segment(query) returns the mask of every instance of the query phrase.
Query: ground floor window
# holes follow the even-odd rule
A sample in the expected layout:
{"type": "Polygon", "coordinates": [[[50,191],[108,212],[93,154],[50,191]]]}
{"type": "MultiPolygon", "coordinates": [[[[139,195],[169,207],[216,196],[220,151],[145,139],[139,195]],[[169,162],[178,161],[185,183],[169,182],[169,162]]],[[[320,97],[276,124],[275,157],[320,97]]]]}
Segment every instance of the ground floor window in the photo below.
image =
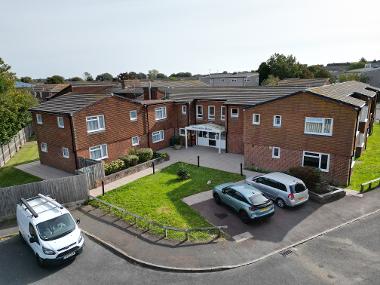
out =
{"type": "Polygon", "coordinates": [[[62,156],[65,158],[69,158],[69,149],[65,147],[62,147],[62,156]]]}
{"type": "Polygon", "coordinates": [[[154,132],[152,134],[152,142],[155,143],[159,142],[164,140],[164,131],[162,130],[154,132]]]}
{"type": "Polygon", "coordinates": [[[179,128],[179,135],[181,136],[185,136],[185,128],[179,128]]]}
{"type": "Polygon", "coordinates": [[[48,148],[47,143],[42,142],[40,145],[40,148],[42,152],[47,152],[48,150],[48,148]]]}
{"type": "Polygon", "coordinates": [[[321,171],[328,172],[329,170],[329,165],[330,155],[328,154],[312,152],[304,151],[303,154],[303,166],[308,166],[317,168],[321,170],[321,171]]]}
{"type": "Polygon", "coordinates": [[[91,159],[96,160],[100,160],[108,158],[108,149],[107,144],[104,144],[95,146],[89,148],[90,156],[91,159]]]}
{"type": "Polygon", "coordinates": [[[139,144],[139,137],[137,136],[135,136],[131,138],[132,146],[138,146],[139,144]]]}
{"type": "Polygon", "coordinates": [[[280,158],[280,148],[278,147],[272,147],[272,158],[280,158]]]}

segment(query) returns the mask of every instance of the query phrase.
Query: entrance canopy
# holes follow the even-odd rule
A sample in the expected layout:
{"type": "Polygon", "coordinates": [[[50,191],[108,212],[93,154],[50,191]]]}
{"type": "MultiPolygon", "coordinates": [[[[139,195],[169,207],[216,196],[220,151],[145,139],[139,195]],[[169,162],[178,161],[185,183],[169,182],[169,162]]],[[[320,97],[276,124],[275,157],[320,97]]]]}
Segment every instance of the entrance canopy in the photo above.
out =
{"type": "Polygon", "coordinates": [[[226,127],[211,123],[206,123],[208,124],[202,124],[192,125],[185,127],[186,130],[197,131],[202,131],[220,133],[225,132],[225,128],[226,127]]]}

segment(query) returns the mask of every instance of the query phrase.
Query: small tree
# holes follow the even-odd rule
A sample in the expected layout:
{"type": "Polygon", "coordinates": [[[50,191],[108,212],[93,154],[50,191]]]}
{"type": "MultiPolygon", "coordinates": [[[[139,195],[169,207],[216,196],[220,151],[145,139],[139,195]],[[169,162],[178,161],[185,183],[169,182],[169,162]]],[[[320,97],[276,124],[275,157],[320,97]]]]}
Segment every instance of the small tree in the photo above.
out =
{"type": "Polygon", "coordinates": [[[64,77],[63,77],[59,75],[54,75],[50,77],[47,77],[46,81],[44,82],[47,84],[61,84],[65,82],[65,81],[64,77]]]}
{"type": "Polygon", "coordinates": [[[79,82],[79,81],[83,81],[84,80],[80,77],[77,76],[70,78],[69,77],[68,81],[79,82]]]}
{"type": "Polygon", "coordinates": [[[86,82],[87,81],[94,81],[93,77],[92,76],[89,72],[84,72],[83,76],[86,82]]]}
{"type": "Polygon", "coordinates": [[[267,86],[277,86],[280,80],[279,78],[272,75],[269,75],[267,79],[265,79],[262,83],[262,85],[267,86]]]}
{"type": "Polygon", "coordinates": [[[112,81],[113,79],[113,78],[112,74],[108,73],[103,73],[96,76],[96,81],[112,81]]]}
{"type": "Polygon", "coordinates": [[[28,83],[32,83],[33,81],[31,77],[27,76],[23,77],[21,77],[20,80],[21,82],[28,83]]]}
{"type": "Polygon", "coordinates": [[[148,78],[151,80],[153,80],[157,79],[157,75],[159,74],[159,71],[155,69],[151,69],[153,70],[149,70],[148,73],[148,78]]]}

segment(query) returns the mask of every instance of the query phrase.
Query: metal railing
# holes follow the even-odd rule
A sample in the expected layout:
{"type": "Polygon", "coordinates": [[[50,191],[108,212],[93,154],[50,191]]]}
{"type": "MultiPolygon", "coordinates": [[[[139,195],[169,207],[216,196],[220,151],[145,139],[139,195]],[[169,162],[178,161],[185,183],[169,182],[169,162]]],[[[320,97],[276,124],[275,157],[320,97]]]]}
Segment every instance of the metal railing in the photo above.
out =
{"type": "Polygon", "coordinates": [[[162,229],[165,238],[168,238],[168,231],[181,232],[185,234],[185,240],[189,240],[189,233],[194,232],[204,232],[217,231],[217,238],[220,238],[223,233],[223,229],[229,228],[226,225],[222,226],[203,227],[183,229],[170,226],[162,225],[154,221],[148,219],[144,217],[128,211],[124,209],[97,198],[90,195],[88,200],[93,200],[109,208],[111,213],[111,209],[115,210],[121,213],[123,217],[128,216],[132,217],[134,220],[134,224],[137,224],[138,220],[145,222],[148,226],[147,230],[150,230],[152,226],[162,229]]]}
{"type": "Polygon", "coordinates": [[[360,191],[361,193],[372,190],[373,189],[380,186],[380,178],[379,178],[372,180],[361,184],[360,189],[360,191]],[[367,189],[364,188],[368,185],[367,189]],[[376,184],[377,182],[377,186],[376,184]]]}

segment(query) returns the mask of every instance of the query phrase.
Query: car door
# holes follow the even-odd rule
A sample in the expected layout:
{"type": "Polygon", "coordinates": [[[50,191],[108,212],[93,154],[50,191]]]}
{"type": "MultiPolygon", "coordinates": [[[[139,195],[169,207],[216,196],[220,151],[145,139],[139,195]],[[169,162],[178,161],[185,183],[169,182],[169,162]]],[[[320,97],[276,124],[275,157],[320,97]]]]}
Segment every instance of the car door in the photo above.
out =
{"type": "Polygon", "coordinates": [[[27,241],[35,253],[37,253],[41,250],[39,250],[40,246],[39,237],[38,239],[37,233],[34,227],[30,222],[29,225],[29,233],[27,241]],[[32,236],[35,240],[35,242],[30,242],[30,238],[32,238],[32,236]]]}
{"type": "Polygon", "coordinates": [[[233,189],[229,187],[226,187],[222,189],[222,195],[220,197],[223,203],[225,203],[225,204],[230,206],[232,197],[231,198],[230,192],[232,191],[236,191],[234,190],[233,189]]]}
{"type": "Polygon", "coordinates": [[[268,178],[262,177],[258,177],[258,178],[254,180],[252,185],[259,189],[265,196],[272,199],[274,198],[274,194],[272,189],[270,186],[270,182],[268,178]]]}
{"type": "Polygon", "coordinates": [[[269,179],[271,180],[268,180],[268,185],[271,189],[272,195],[272,199],[277,200],[275,199],[280,198],[286,201],[288,197],[287,188],[283,183],[273,180],[269,179]]]}

